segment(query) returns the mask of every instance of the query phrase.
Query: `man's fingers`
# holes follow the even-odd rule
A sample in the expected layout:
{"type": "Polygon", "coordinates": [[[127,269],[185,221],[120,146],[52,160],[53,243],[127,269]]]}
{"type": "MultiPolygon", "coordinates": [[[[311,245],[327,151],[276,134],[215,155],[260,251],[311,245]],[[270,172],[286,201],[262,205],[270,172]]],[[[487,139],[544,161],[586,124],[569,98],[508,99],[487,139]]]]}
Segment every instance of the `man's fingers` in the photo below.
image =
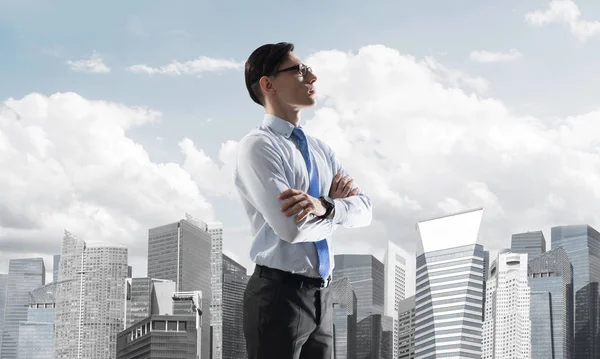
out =
{"type": "Polygon", "coordinates": [[[358,188],[354,189],[354,190],[350,192],[349,196],[353,196],[358,195],[358,193],[361,191],[359,190],[361,189],[358,188]]]}
{"type": "Polygon", "coordinates": [[[302,200],[294,205],[294,206],[285,211],[284,214],[288,217],[298,213],[306,208],[310,202],[307,200],[302,200]]]}
{"type": "Polygon", "coordinates": [[[278,199],[285,199],[294,195],[296,195],[302,193],[302,191],[290,188],[280,193],[278,197],[280,198],[278,199]]]}
{"type": "Polygon", "coordinates": [[[339,172],[334,178],[331,187],[334,192],[337,191],[341,178],[342,180],[342,176],[339,172]]]}
{"type": "Polygon", "coordinates": [[[302,195],[294,195],[286,200],[281,207],[281,211],[285,212],[286,211],[304,198],[303,197],[302,195]]]}

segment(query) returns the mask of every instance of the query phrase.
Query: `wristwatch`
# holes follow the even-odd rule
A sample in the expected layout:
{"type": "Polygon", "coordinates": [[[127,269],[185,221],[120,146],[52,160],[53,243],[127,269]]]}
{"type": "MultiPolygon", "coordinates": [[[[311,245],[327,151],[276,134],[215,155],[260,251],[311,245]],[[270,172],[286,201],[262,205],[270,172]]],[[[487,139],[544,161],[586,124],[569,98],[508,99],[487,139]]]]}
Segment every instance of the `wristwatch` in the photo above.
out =
{"type": "Polygon", "coordinates": [[[327,196],[322,196],[319,198],[323,206],[325,207],[326,211],[323,215],[318,217],[318,218],[323,219],[327,218],[335,208],[335,203],[331,197],[327,196]]]}

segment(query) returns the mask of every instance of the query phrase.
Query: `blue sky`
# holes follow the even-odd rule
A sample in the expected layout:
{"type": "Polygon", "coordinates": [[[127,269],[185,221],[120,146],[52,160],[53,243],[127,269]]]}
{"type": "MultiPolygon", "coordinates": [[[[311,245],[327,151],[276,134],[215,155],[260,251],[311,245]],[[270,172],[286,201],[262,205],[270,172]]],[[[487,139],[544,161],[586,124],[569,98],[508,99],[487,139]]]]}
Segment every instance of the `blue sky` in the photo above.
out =
{"type": "MultiPolygon", "coordinates": [[[[593,29],[600,20],[600,4],[595,1],[559,1],[574,20],[570,23],[551,21],[539,26],[526,21],[526,13],[549,10],[550,0],[515,1],[379,1],[368,3],[356,1],[298,2],[278,1],[246,2],[218,1],[139,1],[90,3],[74,1],[11,0],[0,2],[0,100],[20,99],[34,92],[47,96],[70,91],[87,100],[119,103],[129,107],[146,107],[161,113],[161,121],[125,129],[125,138],[142,145],[150,164],[175,163],[191,174],[206,169],[197,164],[188,169],[184,163],[190,156],[182,152],[179,142],[188,137],[225,174],[228,167],[216,159],[223,143],[236,141],[261,121],[262,109],[251,102],[245,90],[242,70],[226,70],[184,75],[150,75],[128,71],[129,66],[144,64],[155,69],[175,61],[182,63],[202,57],[243,62],[254,48],[268,42],[293,41],[301,58],[312,59],[326,71],[317,74],[324,87],[323,100],[316,111],[332,107],[341,117],[341,133],[350,133],[356,124],[343,115],[343,96],[326,76],[335,73],[337,55],[332,50],[354,55],[367,45],[379,45],[397,52],[396,57],[422,63],[429,57],[438,65],[426,75],[441,76],[440,84],[449,91],[455,84],[467,97],[500,102],[505,110],[489,117],[491,125],[480,132],[486,137],[495,126],[503,127],[502,118],[536,118],[534,137],[557,132],[570,115],[596,118],[600,85],[597,74],[600,55],[600,29],[582,40],[569,26],[586,21],[593,29]],[[94,53],[111,72],[105,73],[74,71],[68,63],[89,59],[94,53]],[[471,59],[473,50],[508,55],[512,48],[519,55],[511,61],[484,63],[471,59]],[[485,90],[474,90],[463,85],[475,77],[486,83],[485,90]],[[582,14],[573,16],[573,4],[582,14]]],[[[0,272],[5,269],[8,257],[38,254],[48,256],[60,248],[60,235],[40,223],[36,231],[10,232],[3,249],[0,230],[0,272]],[[56,235],[56,245],[35,252],[40,233],[56,235]],[[32,243],[17,249],[14,240],[21,235],[32,243]]],[[[413,240],[397,238],[398,233],[411,233],[411,224],[445,206],[423,206],[398,211],[405,229],[396,228],[390,209],[398,205],[383,192],[375,196],[377,200],[391,202],[377,210],[376,233],[402,244],[413,240]]],[[[199,183],[200,193],[214,210],[214,217],[234,229],[231,243],[248,242],[247,221],[236,199],[211,191],[209,185],[199,183]]],[[[484,183],[501,204],[505,217],[513,200],[510,189],[494,187],[492,179],[483,174],[463,178],[468,183],[484,183]]],[[[123,231],[136,238],[116,240],[134,244],[132,252],[142,267],[144,227],[154,222],[136,216],[133,221],[140,224],[123,231]]],[[[501,237],[526,225],[504,217],[497,223],[490,219],[491,237],[501,237]]],[[[494,168],[509,182],[529,164],[533,169],[545,161],[537,157],[506,172],[501,162],[494,168]]],[[[327,135],[326,113],[310,111],[304,118],[313,121],[314,134],[327,135]]],[[[383,241],[368,248],[357,242],[369,232],[354,233],[346,251],[368,251],[379,254],[383,241]]],[[[390,180],[394,195],[411,194],[415,202],[424,203],[418,188],[390,180]]],[[[520,210],[533,212],[556,188],[532,197],[520,210]]],[[[564,217],[553,213],[532,223],[546,231],[564,217]]],[[[437,122],[423,111],[430,106],[444,106],[444,102],[432,102],[409,115],[437,122]]],[[[389,166],[417,165],[419,158],[403,155],[389,166]]],[[[377,139],[377,131],[366,122],[357,126],[375,137],[375,143],[386,143],[384,137],[377,139]]],[[[356,168],[354,173],[375,192],[377,184],[356,168]]],[[[572,215],[572,220],[594,220],[587,208],[572,215]]],[[[96,205],[114,216],[121,211],[100,200],[96,205]]],[[[360,92],[363,85],[358,75],[346,84],[360,92]]],[[[9,157],[0,158],[0,170],[12,169],[9,157]]],[[[367,56],[358,64],[343,71],[360,71],[362,64],[368,68],[367,56]]],[[[409,114],[398,112],[390,121],[403,122],[409,114]]],[[[466,207],[471,201],[457,193],[454,199],[466,207]]],[[[513,149],[531,145],[525,137],[522,143],[512,143],[513,149]]],[[[566,148],[577,150],[576,141],[565,141],[566,148]]],[[[502,149],[490,161],[507,158],[502,149]]],[[[56,160],[68,169],[68,163],[56,152],[56,160]]],[[[492,247],[501,247],[505,239],[495,238],[492,247]]],[[[71,123],[86,128],[87,122],[81,119],[71,123]]],[[[441,161],[450,160],[447,153],[434,158],[441,161]]],[[[590,170],[583,166],[571,168],[574,172],[590,170]]],[[[564,169],[546,167],[547,174],[564,169]]],[[[47,129],[54,126],[50,120],[40,127],[47,129]]],[[[395,81],[409,81],[411,77],[399,76],[395,81]]],[[[597,147],[591,141],[584,154],[597,147]]],[[[245,254],[241,248],[236,254],[241,261],[245,254]]],[[[7,199],[5,206],[19,212],[7,199]]],[[[334,146],[344,149],[342,142],[333,141],[334,146]]],[[[392,174],[380,173],[387,182],[392,174]]],[[[445,179],[434,185],[444,188],[445,179]]],[[[353,72],[341,72],[352,79],[353,72]]],[[[358,154],[346,153],[348,160],[358,154]]],[[[202,182],[197,173],[193,182],[202,182]]],[[[51,142],[62,139],[49,136],[51,142]]],[[[390,144],[386,150],[396,152],[390,144]]],[[[28,181],[24,171],[22,181],[28,181]]]]}

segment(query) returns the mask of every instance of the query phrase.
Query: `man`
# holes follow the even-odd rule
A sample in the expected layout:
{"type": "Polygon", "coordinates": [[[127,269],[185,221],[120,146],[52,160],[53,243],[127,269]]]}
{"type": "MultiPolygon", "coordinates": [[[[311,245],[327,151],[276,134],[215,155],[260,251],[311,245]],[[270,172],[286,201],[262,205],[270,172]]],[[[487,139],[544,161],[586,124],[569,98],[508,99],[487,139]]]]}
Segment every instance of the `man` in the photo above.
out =
{"type": "Polygon", "coordinates": [[[257,264],[245,290],[243,324],[249,359],[331,359],[333,351],[332,294],[329,288],[333,266],[333,248],[330,236],[338,226],[361,227],[369,225],[372,217],[371,201],[353,182],[336,158],[332,150],[322,141],[306,135],[300,125],[300,111],[315,104],[315,83],[318,77],[293,53],[294,45],[287,43],[262,45],[250,55],[245,66],[245,81],[251,99],[266,109],[263,123],[244,137],[238,146],[235,182],[249,220],[254,238],[250,252],[251,259],[257,264]]]}

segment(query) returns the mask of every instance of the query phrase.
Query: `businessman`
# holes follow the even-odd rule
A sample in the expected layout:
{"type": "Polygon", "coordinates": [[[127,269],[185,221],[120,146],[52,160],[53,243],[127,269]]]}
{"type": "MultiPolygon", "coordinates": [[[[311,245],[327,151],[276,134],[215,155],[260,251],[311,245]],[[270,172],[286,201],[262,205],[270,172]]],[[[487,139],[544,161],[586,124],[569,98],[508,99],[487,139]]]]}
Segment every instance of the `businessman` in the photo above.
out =
{"type": "Polygon", "coordinates": [[[326,143],[305,133],[301,126],[301,111],[315,104],[315,83],[317,79],[311,68],[304,64],[294,52],[294,45],[289,43],[265,44],[252,52],[245,65],[245,83],[251,99],[266,110],[261,125],[249,132],[239,143],[235,174],[235,183],[246,213],[250,221],[253,238],[249,256],[257,265],[247,285],[244,297],[243,324],[249,359],[331,359],[333,351],[332,294],[330,288],[334,259],[332,233],[340,226],[355,228],[369,226],[372,216],[371,200],[354,182],[336,158],[334,153],[326,143]]]}

